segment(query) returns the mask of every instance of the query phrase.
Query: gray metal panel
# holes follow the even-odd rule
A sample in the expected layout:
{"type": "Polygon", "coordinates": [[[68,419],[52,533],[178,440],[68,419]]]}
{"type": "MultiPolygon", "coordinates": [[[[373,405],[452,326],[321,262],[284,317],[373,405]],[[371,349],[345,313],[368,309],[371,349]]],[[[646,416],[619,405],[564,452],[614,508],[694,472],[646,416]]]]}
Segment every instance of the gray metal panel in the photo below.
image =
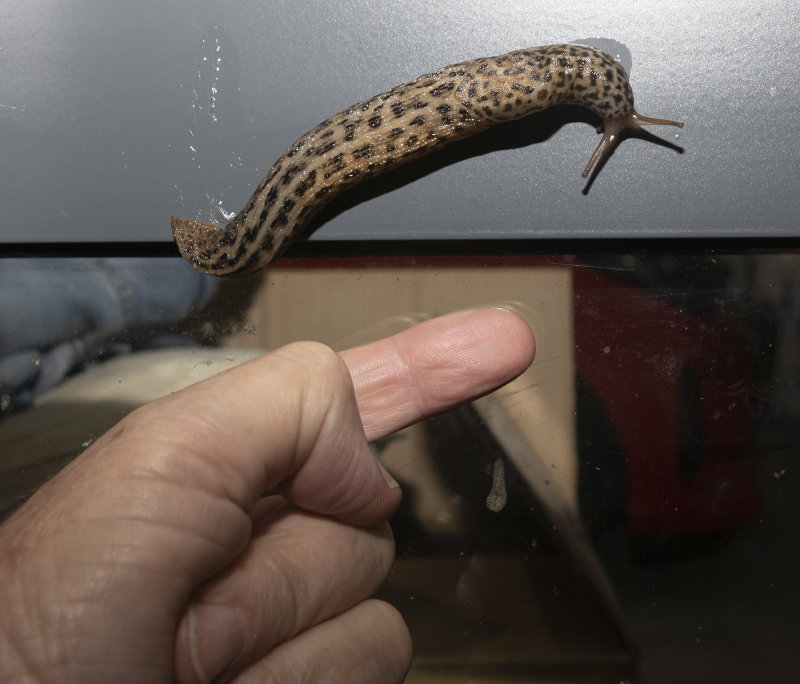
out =
{"type": "Polygon", "coordinates": [[[170,240],[170,214],[222,221],[224,212],[238,211],[277,156],[307,129],[350,104],[444,64],[529,46],[600,36],[621,42],[633,56],[631,79],[640,112],[685,121],[687,128],[652,130],[685,149],[684,154],[640,139],[625,140],[585,196],[580,172],[599,139],[589,121],[570,112],[531,121],[545,126],[544,134],[525,124],[448,153],[447,165],[425,160],[416,170],[374,187],[371,199],[337,214],[314,235],[318,238],[665,236],[758,236],[795,234],[800,208],[800,148],[793,139],[800,127],[800,71],[793,61],[800,50],[797,2],[636,2],[612,0],[601,3],[452,0],[414,0],[392,3],[346,0],[199,2],[192,0],[121,2],[98,0],[5,0],[0,7],[0,171],[1,241],[170,240]]]}

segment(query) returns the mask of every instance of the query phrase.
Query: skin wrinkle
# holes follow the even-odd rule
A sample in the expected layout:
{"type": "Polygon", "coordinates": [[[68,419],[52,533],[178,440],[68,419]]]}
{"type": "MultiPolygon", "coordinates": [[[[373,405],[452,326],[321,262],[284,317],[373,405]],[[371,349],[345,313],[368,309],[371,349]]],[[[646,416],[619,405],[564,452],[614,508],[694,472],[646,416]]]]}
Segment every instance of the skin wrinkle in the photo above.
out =
{"type": "Polygon", "coordinates": [[[187,433],[183,423],[193,424],[201,428],[204,435],[219,431],[217,427],[210,425],[207,412],[202,418],[192,417],[183,415],[169,416],[171,431],[164,440],[162,450],[157,443],[150,449],[148,458],[141,463],[142,476],[168,480],[188,486],[188,481],[192,481],[192,486],[200,490],[214,492],[220,497],[235,503],[244,508],[251,506],[249,490],[250,486],[245,475],[224,458],[219,458],[219,453],[208,446],[209,440],[204,438],[193,448],[184,446],[179,435],[187,433]],[[163,459],[157,456],[163,450],[163,459]],[[180,457],[175,456],[179,450],[180,457]]]}
{"type": "Polygon", "coordinates": [[[406,393],[406,387],[400,388],[390,382],[396,374],[391,371],[385,371],[375,382],[371,381],[359,388],[359,406],[371,408],[360,408],[365,420],[365,435],[367,440],[371,441],[391,432],[395,425],[406,423],[407,407],[405,402],[397,401],[397,397],[404,397],[406,393]],[[372,409],[372,406],[390,407],[378,410],[372,409]]]}
{"type": "MultiPolygon", "coordinates": [[[[83,583],[66,584],[74,590],[67,594],[55,594],[53,598],[59,606],[58,620],[54,621],[50,615],[44,614],[38,622],[31,620],[32,611],[25,608],[23,624],[43,625],[45,629],[36,630],[35,647],[27,650],[28,654],[35,654],[39,660],[28,659],[26,668],[37,673],[30,681],[59,683],[67,681],[111,681],[105,672],[114,670],[117,659],[117,651],[126,649],[126,645],[120,644],[98,653],[98,660],[90,667],[77,666],[72,660],[72,654],[75,649],[85,644],[87,617],[90,622],[99,609],[104,608],[105,598],[112,597],[107,590],[111,578],[125,573],[130,568],[121,568],[118,562],[111,560],[104,562],[88,562],[68,567],[71,573],[81,575],[83,583]],[[47,656],[45,648],[51,648],[51,653],[47,656]],[[43,667],[48,670],[43,674],[43,667]]],[[[30,596],[29,605],[47,606],[48,600],[42,600],[42,589],[57,585],[57,581],[64,579],[56,564],[42,568],[47,575],[40,577],[24,576],[23,589],[17,593],[30,596]]],[[[154,661],[149,664],[154,672],[164,664],[154,661]]],[[[151,613],[150,617],[157,626],[162,622],[156,614],[151,613]]],[[[160,607],[159,612],[164,613],[168,612],[166,604],[160,607]]],[[[9,602],[4,600],[3,611],[8,610],[9,602]]],[[[5,660],[0,660],[0,665],[6,665],[5,660]]],[[[169,659],[169,652],[163,655],[169,659]]]]}
{"type": "MultiPolygon", "coordinates": [[[[387,505],[382,501],[396,498],[397,492],[387,491],[386,487],[374,487],[375,476],[383,476],[368,447],[357,407],[351,376],[343,360],[327,347],[316,343],[303,343],[301,349],[303,353],[302,362],[313,368],[317,382],[308,385],[304,406],[314,406],[314,412],[311,416],[304,407],[300,407],[301,432],[305,437],[296,450],[295,460],[305,465],[304,470],[317,472],[316,482],[312,484],[307,478],[300,478],[296,469],[278,487],[278,491],[297,500],[324,500],[329,514],[344,516],[353,521],[368,519],[370,510],[383,510],[387,505]],[[357,458],[337,459],[333,454],[360,454],[357,458]],[[324,476],[329,469],[335,472],[335,477],[324,476]],[[368,464],[374,464],[373,468],[364,468],[368,464]],[[325,449],[320,448],[320,444],[326,445],[325,449]]],[[[292,346],[288,350],[295,355],[298,351],[292,346]]]]}
{"type": "MultiPolygon", "coordinates": [[[[149,487],[139,488],[127,486],[119,488],[116,504],[127,513],[114,516],[114,529],[103,535],[107,515],[102,511],[86,510],[81,517],[80,523],[94,530],[96,538],[113,553],[116,562],[121,564],[127,556],[136,556],[139,550],[135,547],[123,549],[120,545],[126,538],[125,530],[139,526],[147,528],[150,538],[163,539],[167,536],[176,536],[175,543],[165,543],[164,547],[174,559],[170,566],[172,572],[182,567],[184,560],[183,548],[200,540],[207,563],[206,577],[216,573],[228,563],[231,556],[239,553],[249,540],[251,528],[249,517],[233,502],[223,497],[189,484],[162,480],[148,481],[148,476],[134,474],[127,481],[140,479],[149,487]],[[161,501],[170,501],[170,506],[162,510],[161,501]],[[159,517],[154,517],[153,511],[161,511],[159,517]],[[205,509],[209,515],[202,515],[205,509]]],[[[192,572],[187,567],[184,571],[187,597],[192,585],[192,572]]]]}
{"type": "MultiPolygon", "coordinates": [[[[371,441],[385,435],[387,425],[396,425],[398,421],[405,427],[411,422],[407,416],[416,399],[422,398],[427,412],[427,398],[420,392],[417,384],[407,382],[409,375],[409,361],[402,352],[402,344],[392,337],[384,341],[388,348],[381,355],[379,372],[376,376],[375,367],[351,369],[364,422],[366,438],[371,441]],[[391,406],[389,411],[374,412],[363,409],[363,405],[391,406]],[[361,379],[365,375],[369,377],[369,383],[365,385],[361,379]],[[413,390],[414,399],[408,399],[409,390],[413,390]],[[402,397],[402,401],[395,400],[398,396],[402,397]]],[[[342,356],[346,359],[349,354],[345,352],[342,356]]]]}
{"type": "Polygon", "coordinates": [[[10,615],[17,616],[11,620],[11,624],[27,626],[27,631],[3,630],[4,621],[0,621],[0,634],[3,638],[0,642],[0,664],[4,663],[8,664],[15,663],[23,671],[19,681],[36,681],[41,674],[41,663],[57,663],[62,659],[58,654],[60,643],[58,639],[52,639],[44,627],[47,623],[46,616],[41,616],[41,593],[33,592],[33,600],[29,600],[30,593],[18,575],[11,574],[10,580],[15,585],[7,595],[8,599],[2,604],[6,618],[10,615]],[[34,644],[33,648],[23,646],[28,642],[34,644]]]}
{"type": "MultiPolygon", "coordinates": [[[[89,498],[81,501],[81,506],[74,516],[71,525],[80,529],[87,528],[91,529],[91,534],[86,535],[82,545],[86,554],[95,556],[95,561],[87,563],[85,570],[81,570],[81,564],[76,562],[68,567],[73,575],[78,574],[84,577],[83,583],[76,585],[84,588],[85,596],[79,600],[86,605],[91,605],[107,594],[106,587],[113,583],[114,577],[129,575],[137,570],[138,566],[126,560],[132,556],[138,556],[138,548],[129,546],[124,541],[126,537],[125,531],[131,527],[128,523],[134,520],[136,516],[117,516],[111,521],[101,514],[96,514],[89,498]],[[94,576],[92,581],[87,583],[85,578],[94,576]],[[94,553],[93,548],[99,549],[94,553]]],[[[18,580],[33,588],[33,594],[40,594],[42,585],[46,587],[51,585],[49,574],[53,573],[60,574],[57,569],[59,565],[55,564],[43,568],[48,575],[38,584],[39,577],[15,574],[18,580]]],[[[40,549],[52,543],[49,539],[51,533],[46,527],[33,531],[34,553],[39,553],[40,549]]],[[[150,531],[159,524],[157,520],[147,520],[147,526],[150,531]]],[[[192,585],[187,580],[185,596],[188,596],[188,588],[192,585]]],[[[169,524],[168,529],[175,531],[175,524],[169,524]]],[[[143,568],[152,576],[152,568],[143,568]]],[[[123,491],[124,495],[129,498],[130,491],[123,491]]],[[[176,610],[180,600],[179,596],[175,603],[176,610]]],[[[175,545],[169,544],[165,548],[172,549],[175,545]]],[[[181,554],[177,554],[176,559],[181,560],[181,554]]],[[[74,630],[66,630],[67,635],[74,630]]],[[[69,553],[66,548],[62,554],[69,553]]],[[[64,489],[56,485],[55,489],[64,489]]]]}
{"type": "MultiPolygon", "coordinates": [[[[245,515],[241,515],[237,518],[243,521],[241,538],[243,542],[237,547],[221,539],[228,536],[234,537],[234,534],[218,534],[206,533],[195,524],[185,523],[177,526],[174,521],[149,519],[143,515],[117,516],[116,522],[123,523],[130,523],[134,529],[145,524],[150,532],[160,528],[157,534],[161,537],[175,535],[180,539],[189,536],[195,541],[199,541],[204,545],[211,548],[213,554],[226,559],[233,553],[239,553],[250,539],[250,519],[245,515]]],[[[108,555],[113,556],[115,562],[125,561],[126,567],[132,567],[132,562],[127,558],[139,555],[139,546],[135,544],[115,543],[109,547],[108,555]]],[[[116,530],[116,536],[124,536],[124,530],[116,530]]],[[[172,565],[170,572],[174,571],[176,566],[172,565]]]]}
{"type": "MultiPolygon", "coordinates": [[[[366,404],[390,387],[391,395],[402,394],[405,401],[391,401],[392,411],[383,414],[369,413],[364,414],[367,437],[372,440],[385,435],[384,424],[397,425],[398,418],[405,425],[412,421],[403,417],[415,407],[415,401],[422,405],[426,414],[434,413],[451,404],[464,386],[472,386],[474,377],[482,375],[484,369],[496,360],[487,357],[482,346],[478,348],[462,340],[483,339],[486,318],[496,319],[499,311],[504,319],[503,334],[508,339],[513,339],[515,330],[519,332],[519,319],[506,309],[497,308],[490,310],[482,310],[479,318],[465,320],[459,313],[452,315],[462,320],[427,345],[404,355],[402,349],[413,349],[413,345],[402,343],[395,337],[383,341],[387,349],[380,357],[383,361],[378,387],[374,381],[374,368],[363,369],[359,367],[355,368],[354,379],[361,401],[366,404]],[[404,382],[408,378],[424,378],[425,392],[421,391],[418,384],[404,382]],[[363,373],[371,377],[366,393],[359,380],[363,373]],[[409,367],[421,369],[417,374],[409,374],[409,367]],[[465,355],[470,361],[464,363],[465,355]]],[[[533,345],[532,333],[525,326],[526,338],[524,344],[508,349],[504,366],[496,368],[494,374],[485,378],[484,382],[475,390],[474,397],[481,396],[503,381],[509,381],[506,368],[520,365],[517,352],[533,345]]],[[[409,330],[410,334],[419,334],[431,321],[426,321],[409,330]]],[[[532,361],[532,354],[523,368],[532,361]]]]}
{"type": "MultiPolygon", "coordinates": [[[[406,400],[404,409],[412,405],[423,405],[423,411],[427,413],[432,410],[428,395],[420,391],[419,385],[415,382],[408,382],[410,378],[414,377],[410,371],[416,356],[408,349],[404,354],[403,347],[396,338],[391,340],[392,350],[392,357],[395,362],[394,375],[395,380],[402,378],[405,381],[401,384],[397,382],[409,396],[406,400]]],[[[423,374],[431,368],[434,372],[438,370],[435,363],[431,364],[431,358],[428,358],[422,369],[423,374]]]]}
{"type": "MultiPolygon", "coordinates": [[[[262,638],[261,643],[269,648],[286,639],[294,636],[301,631],[303,622],[306,617],[303,613],[302,608],[305,604],[307,591],[303,591],[304,587],[302,578],[293,578],[293,566],[294,562],[287,550],[280,548],[280,538],[270,553],[270,565],[273,571],[269,573],[273,578],[272,583],[269,587],[269,594],[280,596],[279,601],[287,603],[286,610],[281,612],[289,619],[284,625],[278,624],[279,634],[274,634],[265,642],[262,638]],[[275,577],[277,577],[277,588],[275,584],[275,577]]],[[[272,605],[275,601],[267,600],[261,605],[272,605]]],[[[257,626],[264,622],[257,622],[254,631],[258,632],[257,626]]],[[[277,626],[273,623],[273,628],[277,626]]]]}
{"type": "MultiPolygon", "coordinates": [[[[394,556],[391,534],[387,524],[375,530],[358,530],[332,520],[288,507],[261,529],[261,534],[270,534],[269,545],[259,563],[261,577],[270,577],[268,584],[243,581],[221,592],[210,586],[199,599],[199,606],[249,606],[259,595],[256,605],[269,606],[278,614],[293,617],[293,622],[274,623],[274,616],[254,614],[236,629],[250,638],[240,651],[242,660],[235,665],[247,664],[247,654],[266,650],[302,631],[305,625],[327,620],[343,611],[354,600],[363,600],[377,590],[390,567],[394,556]],[[322,523],[336,543],[324,556],[325,566],[333,568],[345,564],[353,557],[361,559],[360,570],[363,580],[356,593],[345,592],[333,573],[325,573],[314,577],[312,582],[296,571],[298,566],[322,560],[316,540],[303,541],[296,531],[307,519],[314,519],[322,523]],[[370,553],[372,545],[370,538],[377,536],[386,552],[377,556],[370,553]],[[309,598],[317,594],[325,599],[316,606],[309,598]]],[[[200,631],[198,644],[194,649],[201,653],[209,653],[200,631]]],[[[207,633],[216,634],[222,627],[206,624],[207,633]]],[[[204,664],[204,670],[212,677],[218,673],[204,664]]],[[[256,540],[255,545],[248,553],[257,554],[260,541],[256,540]]]]}
{"type": "MultiPolygon", "coordinates": [[[[316,343],[300,342],[292,345],[288,348],[284,347],[272,352],[275,358],[281,358],[292,364],[292,368],[298,368],[302,373],[300,380],[293,379],[295,391],[292,397],[292,415],[296,414],[294,440],[296,447],[293,457],[294,465],[290,472],[296,472],[298,463],[302,463],[319,438],[324,425],[321,421],[309,420],[308,407],[313,403],[310,397],[315,388],[314,384],[309,382],[309,376],[315,375],[314,369],[310,367],[309,358],[323,360],[323,356],[320,352],[323,346],[316,343]],[[308,438],[303,428],[316,422],[316,427],[308,438]],[[308,353],[306,358],[298,350],[308,353]]],[[[328,392],[320,395],[325,403],[324,412],[328,411],[332,397],[328,392]]],[[[327,375],[323,372],[318,372],[320,380],[327,379],[327,375]]]]}
{"type": "Polygon", "coordinates": [[[245,671],[237,680],[238,684],[273,682],[282,684],[289,681],[299,684],[315,684],[321,681],[345,681],[351,684],[371,684],[379,680],[382,684],[400,683],[404,680],[410,661],[412,645],[401,615],[389,604],[374,599],[370,599],[339,615],[336,623],[330,620],[322,622],[300,634],[295,640],[281,644],[275,648],[267,659],[245,671]],[[351,658],[350,668],[343,664],[340,658],[343,652],[354,651],[354,644],[362,645],[368,644],[367,653],[384,652],[388,644],[392,646],[390,651],[395,657],[393,676],[387,677],[388,673],[373,658],[351,658]],[[301,660],[298,656],[298,644],[313,639],[325,645],[317,648],[317,656],[312,660],[301,660]],[[384,619],[378,622],[375,628],[362,631],[363,620],[362,616],[368,609],[382,612],[384,619]],[[345,632],[342,622],[360,632],[356,638],[340,637],[345,632]],[[333,640],[318,638],[322,632],[333,633],[333,640]],[[355,662],[359,668],[358,672],[354,671],[355,662]],[[364,669],[368,665],[374,665],[371,669],[364,669]]]}
{"type": "MultiPolygon", "coordinates": [[[[180,407],[180,400],[175,399],[177,393],[148,405],[145,416],[140,408],[122,419],[121,424],[130,423],[129,428],[119,434],[135,435],[139,429],[147,429],[155,435],[145,442],[134,437],[133,448],[142,454],[142,458],[135,461],[131,472],[124,472],[125,479],[134,478],[137,471],[142,480],[154,482],[167,480],[181,486],[189,486],[198,491],[212,492],[216,490],[219,496],[243,506],[249,497],[245,493],[249,487],[247,479],[243,474],[224,459],[220,459],[211,439],[220,432],[220,426],[212,423],[213,415],[208,411],[203,412],[202,417],[174,410],[174,406],[180,407]],[[196,443],[186,444],[185,434],[203,435],[196,443]],[[166,425],[169,429],[162,429],[160,425],[166,425]]],[[[95,455],[102,460],[112,459],[115,451],[129,445],[118,443],[116,437],[107,443],[95,442],[99,452],[95,455]]]]}
{"type": "Polygon", "coordinates": [[[241,520],[241,535],[244,545],[251,535],[251,527],[249,516],[231,499],[187,483],[161,479],[154,482],[146,475],[133,474],[130,479],[134,481],[140,477],[150,488],[164,484],[168,485],[163,493],[159,491],[158,495],[148,494],[140,494],[130,497],[133,506],[141,508],[143,512],[137,515],[131,513],[117,516],[117,520],[132,520],[155,525],[160,524],[168,525],[184,533],[190,531],[195,538],[230,551],[231,545],[219,540],[232,536],[231,530],[222,530],[221,520],[235,519],[236,525],[241,520]],[[199,501],[191,507],[195,510],[189,519],[177,524],[173,517],[168,523],[153,519],[149,504],[163,497],[180,501],[183,508],[189,499],[199,501]],[[205,521],[202,526],[198,525],[198,517],[205,521]],[[229,511],[234,518],[225,515],[229,511]]]}
{"type": "Polygon", "coordinates": [[[328,573],[315,577],[316,583],[324,587],[323,592],[311,585],[306,578],[296,573],[298,552],[309,558],[318,558],[316,544],[296,539],[295,530],[297,517],[312,517],[326,524],[331,535],[335,535],[339,542],[336,546],[335,555],[325,558],[330,566],[342,564],[352,557],[360,559],[360,571],[369,582],[361,585],[355,595],[359,599],[366,598],[379,587],[390,567],[394,557],[391,533],[387,525],[383,524],[378,529],[358,529],[301,511],[288,511],[276,524],[285,527],[282,537],[273,538],[271,553],[275,568],[284,578],[284,591],[280,593],[282,600],[288,595],[293,599],[290,614],[297,618],[292,628],[286,633],[292,637],[301,630],[302,623],[315,622],[332,617],[342,611],[339,583],[328,573]],[[308,600],[310,594],[320,593],[325,599],[309,616],[307,607],[315,605],[308,600]],[[371,554],[372,540],[376,537],[382,541],[386,552],[381,554],[371,554]]]}
{"type": "MultiPolygon", "coordinates": [[[[43,664],[59,663],[64,661],[64,643],[57,638],[58,633],[49,622],[46,609],[47,601],[42,602],[42,596],[48,596],[51,589],[50,583],[46,580],[41,586],[37,586],[37,581],[42,573],[42,568],[34,568],[38,572],[22,574],[13,571],[13,567],[11,572],[2,572],[3,587],[6,596],[0,612],[0,634],[3,638],[0,642],[0,665],[15,663],[33,681],[40,677],[43,664]],[[35,648],[25,648],[28,643],[33,644],[35,648]]],[[[32,555],[38,554],[38,548],[30,542],[28,552],[32,555]]],[[[6,534],[2,534],[2,541],[5,542],[6,534]]],[[[51,568],[45,568],[46,573],[51,568]]]]}
{"type": "MultiPolygon", "coordinates": [[[[358,434],[363,437],[360,417],[356,412],[355,394],[347,367],[339,356],[328,347],[318,343],[304,342],[277,350],[283,355],[294,359],[305,369],[307,381],[302,387],[303,400],[297,407],[299,436],[296,446],[293,463],[277,490],[293,498],[300,497],[304,500],[320,498],[314,490],[320,490],[321,500],[325,500],[328,512],[334,515],[346,515],[355,520],[362,517],[362,511],[369,517],[369,511],[384,508],[373,495],[368,496],[363,492],[373,489],[374,478],[381,473],[377,468],[365,469],[364,465],[374,462],[365,439],[357,439],[358,434]],[[323,472],[335,466],[330,454],[360,453],[359,458],[348,458],[334,467],[337,477],[332,480],[321,477],[323,472]],[[298,472],[301,463],[306,471],[321,470],[317,478],[319,485],[310,488],[307,477],[300,478],[298,472]],[[364,506],[359,506],[352,503],[365,496],[364,506]],[[342,488],[342,495],[336,497],[334,487],[342,488]],[[327,449],[321,449],[319,444],[327,444],[327,449]],[[313,407],[313,413],[309,413],[308,407],[313,407]]],[[[379,487],[380,499],[384,496],[385,487],[379,487]]]]}

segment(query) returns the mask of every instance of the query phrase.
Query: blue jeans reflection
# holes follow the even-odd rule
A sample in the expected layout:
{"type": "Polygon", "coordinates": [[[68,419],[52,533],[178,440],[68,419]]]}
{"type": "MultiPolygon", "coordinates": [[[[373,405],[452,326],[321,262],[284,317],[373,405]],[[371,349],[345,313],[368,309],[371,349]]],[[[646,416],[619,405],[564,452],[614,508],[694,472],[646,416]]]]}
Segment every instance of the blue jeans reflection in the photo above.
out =
{"type": "Polygon", "coordinates": [[[195,271],[184,260],[173,258],[64,258],[20,259],[0,259],[0,416],[29,405],[37,395],[54,386],[72,371],[105,354],[129,350],[132,345],[117,333],[145,329],[148,347],[179,343],[180,338],[170,333],[169,326],[206,303],[216,289],[216,280],[195,271]]]}

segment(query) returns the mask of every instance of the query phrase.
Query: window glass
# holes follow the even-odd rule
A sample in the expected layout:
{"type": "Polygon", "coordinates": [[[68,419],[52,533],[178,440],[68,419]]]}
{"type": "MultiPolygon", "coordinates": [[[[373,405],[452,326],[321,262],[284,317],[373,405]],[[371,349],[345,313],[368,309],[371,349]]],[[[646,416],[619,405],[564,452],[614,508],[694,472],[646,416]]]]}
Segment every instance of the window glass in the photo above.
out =
{"type": "Polygon", "coordinates": [[[798,525],[797,440],[800,303],[797,253],[750,251],[735,253],[597,253],[586,255],[482,255],[283,259],[260,275],[224,281],[199,274],[178,258],[5,258],[0,263],[0,515],[5,515],[133,408],[288,342],[314,338],[338,350],[384,337],[430,317],[468,307],[493,304],[511,308],[528,321],[537,339],[537,356],[531,368],[506,388],[375,443],[374,450],[404,488],[404,502],[393,520],[398,559],[381,595],[402,610],[414,637],[415,659],[408,682],[519,681],[788,681],[800,598],[795,588],[798,525]]]}

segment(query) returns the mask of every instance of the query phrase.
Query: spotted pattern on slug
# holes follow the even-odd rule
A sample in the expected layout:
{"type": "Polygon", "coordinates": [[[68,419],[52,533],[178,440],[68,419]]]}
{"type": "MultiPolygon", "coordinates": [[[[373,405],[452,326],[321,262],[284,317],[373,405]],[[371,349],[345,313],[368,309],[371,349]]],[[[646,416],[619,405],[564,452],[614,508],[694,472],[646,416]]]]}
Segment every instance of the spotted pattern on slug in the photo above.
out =
{"type": "Polygon", "coordinates": [[[370,176],[398,166],[503,121],[517,119],[558,104],[584,105],[604,120],[604,136],[584,172],[584,177],[599,158],[608,157],[622,130],[649,124],[683,125],[677,122],[643,117],[634,111],[633,94],[624,69],[608,54],[591,48],[566,44],[519,50],[498,56],[473,59],[431,72],[356,104],[326,120],[297,140],[275,163],[241,211],[224,227],[173,217],[172,231],[181,254],[202,272],[225,276],[240,275],[265,268],[300,234],[323,205],[343,191],[370,176]]]}

